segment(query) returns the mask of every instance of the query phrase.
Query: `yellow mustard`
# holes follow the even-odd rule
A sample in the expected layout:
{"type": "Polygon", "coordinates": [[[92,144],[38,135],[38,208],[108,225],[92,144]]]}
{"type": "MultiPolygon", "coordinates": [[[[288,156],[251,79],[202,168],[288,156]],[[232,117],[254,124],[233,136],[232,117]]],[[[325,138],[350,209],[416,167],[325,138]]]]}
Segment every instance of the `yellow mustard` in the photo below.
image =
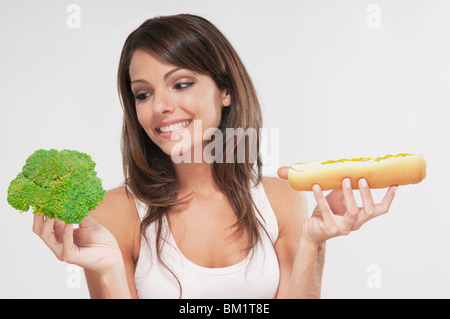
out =
{"type": "MultiPolygon", "coordinates": [[[[377,161],[381,161],[381,160],[390,158],[395,157],[402,157],[412,155],[414,154],[404,153],[400,153],[396,155],[387,155],[383,157],[371,158],[360,158],[348,159],[332,160],[321,162],[321,165],[335,163],[353,161],[368,161],[372,160],[377,161]]],[[[295,163],[296,164],[305,164],[301,162],[295,163]]]]}

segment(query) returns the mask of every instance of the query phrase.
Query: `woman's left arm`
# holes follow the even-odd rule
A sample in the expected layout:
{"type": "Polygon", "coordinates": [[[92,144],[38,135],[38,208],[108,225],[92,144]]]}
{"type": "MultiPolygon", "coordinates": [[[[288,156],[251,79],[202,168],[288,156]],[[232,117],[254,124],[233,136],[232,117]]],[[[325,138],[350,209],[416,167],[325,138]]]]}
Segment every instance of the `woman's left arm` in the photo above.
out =
{"type": "MultiPolygon", "coordinates": [[[[367,221],[377,216],[387,213],[395,195],[396,186],[391,186],[380,204],[374,204],[371,192],[364,179],[360,179],[359,184],[363,207],[358,207],[354,198],[352,189],[347,180],[342,181],[342,190],[332,191],[326,198],[317,184],[313,190],[317,205],[310,218],[299,218],[294,216],[305,216],[304,212],[299,214],[294,212],[290,214],[294,219],[290,224],[282,219],[280,227],[286,227],[291,235],[285,234],[281,239],[281,247],[278,252],[281,272],[280,285],[277,297],[286,298],[319,298],[324,261],[325,243],[329,238],[348,234],[352,231],[357,230],[367,221]],[[292,260],[292,254],[295,236],[298,240],[298,245],[295,250],[295,255],[292,260]],[[296,231],[292,227],[302,221],[301,232],[296,231]],[[287,285],[286,268],[288,268],[289,278],[287,285]],[[290,253],[286,254],[286,247],[290,247],[290,253]]],[[[287,179],[286,171],[280,169],[278,173],[281,178],[287,179]]],[[[287,204],[286,210],[297,210],[295,205],[287,204]]]]}
{"type": "Polygon", "coordinates": [[[325,256],[325,243],[318,245],[312,249],[312,247],[306,247],[301,240],[303,226],[308,217],[308,212],[307,199],[304,192],[299,192],[292,189],[286,180],[275,178],[264,178],[263,182],[268,198],[276,216],[279,228],[279,233],[278,238],[274,246],[278,259],[280,271],[280,276],[279,285],[276,298],[285,298],[289,297],[288,291],[292,280],[300,282],[292,277],[292,276],[300,272],[292,270],[301,267],[307,267],[307,274],[301,270],[303,281],[300,286],[304,288],[303,298],[320,298],[321,281],[325,256]]]}

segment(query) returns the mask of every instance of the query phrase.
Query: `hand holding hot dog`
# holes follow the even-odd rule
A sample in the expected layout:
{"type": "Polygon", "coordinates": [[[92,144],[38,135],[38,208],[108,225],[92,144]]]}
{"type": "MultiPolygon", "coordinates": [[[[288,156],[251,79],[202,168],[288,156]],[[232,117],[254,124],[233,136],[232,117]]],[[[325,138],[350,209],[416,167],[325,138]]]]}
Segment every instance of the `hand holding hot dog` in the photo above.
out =
{"type": "Polygon", "coordinates": [[[363,224],[375,217],[379,216],[388,212],[395,195],[398,186],[391,186],[387,191],[381,203],[375,204],[371,192],[365,179],[359,180],[359,190],[363,206],[359,208],[356,203],[349,179],[344,179],[342,183],[342,190],[334,190],[325,197],[319,185],[314,185],[313,190],[314,196],[317,203],[312,215],[305,223],[303,229],[304,233],[313,243],[318,244],[330,238],[343,235],[347,235],[352,231],[360,229],[363,224]]]}
{"type": "Polygon", "coordinates": [[[311,191],[312,189],[317,204],[310,218],[306,220],[303,226],[303,238],[317,245],[333,237],[349,234],[352,231],[357,230],[369,220],[388,212],[395,195],[398,185],[414,184],[422,181],[426,175],[426,163],[423,155],[400,154],[396,156],[390,155],[375,159],[369,158],[322,162],[298,163],[290,167],[286,166],[278,168],[278,174],[280,178],[289,180],[291,187],[296,190],[311,191]],[[376,188],[389,187],[381,203],[375,204],[370,189],[372,184],[376,188]],[[359,189],[363,207],[358,207],[354,197],[353,189],[359,189]],[[325,190],[334,189],[325,198],[321,184],[325,190]]]}
{"type": "MultiPolygon", "coordinates": [[[[356,202],[350,180],[345,178],[342,182],[342,189],[332,191],[325,197],[319,184],[313,185],[313,192],[317,205],[313,211],[311,217],[306,220],[303,226],[303,238],[315,245],[322,243],[330,238],[348,234],[352,231],[360,229],[363,224],[375,217],[379,216],[388,212],[395,195],[398,186],[390,186],[383,199],[380,203],[375,204],[371,192],[365,179],[360,179],[358,183],[363,206],[359,208],[356,202]]],[[[280,178],[287,179],[287,172],[290,167],[282,167],[277,171],[280,178]]]]}

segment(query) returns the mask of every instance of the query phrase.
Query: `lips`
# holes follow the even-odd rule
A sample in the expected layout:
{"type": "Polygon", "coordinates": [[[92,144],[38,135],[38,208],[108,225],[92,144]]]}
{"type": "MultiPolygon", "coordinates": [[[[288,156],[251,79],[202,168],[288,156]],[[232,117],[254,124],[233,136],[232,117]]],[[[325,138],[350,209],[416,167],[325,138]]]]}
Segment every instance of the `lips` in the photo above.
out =
{"type": "Polygon", "coordinates": [[[178,119],[161,122],[159,126],[155,129],[159,136],[160,137],[164,139],[175,139],[179,138],[180,135],[183,135],[190,125],[193,120],[192,118],[188,118],[186,119],[178,119]]]}
{"type": "Polygon", "coordinates": [[[157,129],[158,132],[161,133],[168,133],[187,127],[192,121],[192,119],[188,119],[184,120],[179,120],[163,122],[157,129]]]}

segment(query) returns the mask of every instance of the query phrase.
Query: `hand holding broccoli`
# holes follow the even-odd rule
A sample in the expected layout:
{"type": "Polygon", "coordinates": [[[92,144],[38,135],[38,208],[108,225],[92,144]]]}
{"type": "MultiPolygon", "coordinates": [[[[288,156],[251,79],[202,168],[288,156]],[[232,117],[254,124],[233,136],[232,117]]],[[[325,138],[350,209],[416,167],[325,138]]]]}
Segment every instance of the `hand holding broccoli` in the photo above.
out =
{"type": "Polygon", "coordinates": [[[103,199],[106,193],[102,186],[101,180],[96,176],[95,164],[89,155],[77,151],[65,150],[59,152],[51,148],[51,150],[37,150],[27,160],[23,169],[11,183],[8,190],[8,202],[15,208],[21,211],[28,211],[30,206],[34,209],[33,232],[37,234],[51,250],[59,260],[75,264],[100,276],[100,281],[108,283],[103,292],[108,292],[108,296],[130,297],[126,277],[124,265],[119,245],[111,232],[97,221],[89,212],[95,209],[103,199]],[[74,229],[73,223],[79,224],[78,228],[74,229]]]}
{"type": "Polygon", "coordinates": [[[123,264],[120,249],[114,236],[93,217],[90,215],[83,219],[78,228],[74,229],[72,224],[65,224],[57,219],[44,218],[44,216],[35,214],[33,222],[33,232],[37,234],[51,250],[59,260],[74,264],[96,273],[100,275],[104,275],[113,272],[118,268],[122,270],[123,264]]]}
{"type": "Polygon", "coordinates": [[[97,173],[94,169],[96,164],[87,154],[72,150],[66,150],[58,151],[54,149],[48,150],[40,149],[33,153],[27,160],[23,169],[11,183],[8,189],[8,201],[11,206],[23,212],[28,211],[30,206],[34,209],[34,214],[43,215],[51,219],[56,218],[67,224],[78,224],[102,201],[106,192],[103,188],[101,179],[97,177],[97,173]]]}

